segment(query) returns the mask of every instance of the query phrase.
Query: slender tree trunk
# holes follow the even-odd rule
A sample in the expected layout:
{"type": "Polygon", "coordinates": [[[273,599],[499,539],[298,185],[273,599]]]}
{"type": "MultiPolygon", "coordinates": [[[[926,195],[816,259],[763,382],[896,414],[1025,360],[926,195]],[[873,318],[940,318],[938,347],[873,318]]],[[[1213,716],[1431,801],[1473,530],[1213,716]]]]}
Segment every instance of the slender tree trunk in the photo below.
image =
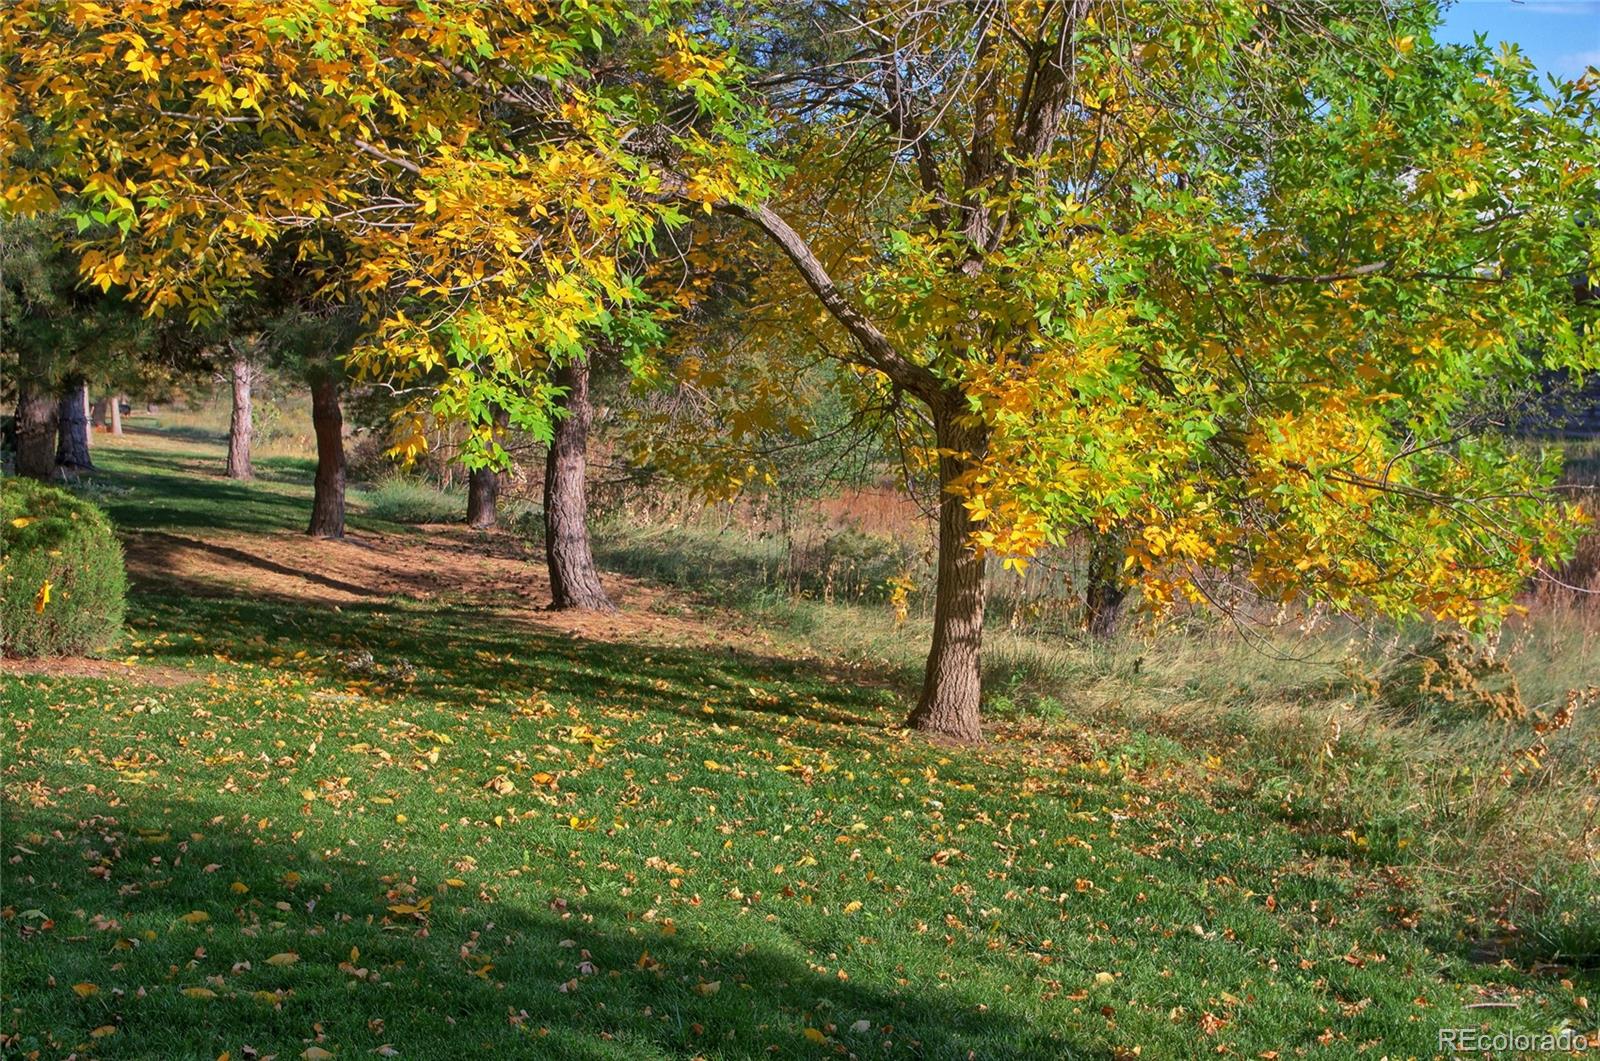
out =
{"type": "Polygon", "coordinates": [[[57,447],[54,460],[58,466],[89,471],[94,467],[89,453],[87,387],[82,378],[69,380],[59,400],[57,419],[57,447]]]}
{"type": "Polygon", "coordinates": [[[338,378],[332,372],[318,375],[312,385],[312,415],[317,447],[317,466],[314,483],[313,509],[307,533],[312,536],[330,538],[344,537],[345,479],[345,458],[342,435],[342,415],[340,407],[338,378]]]}
{"type": "Polygon", "coordinates": [[[592,413],[588,394],[589,367],[586,361],[564,366],[554,371],[554,382],[568,391],[562,403],[567,414],[556,419],[547,458],[543,493],[546,554],[552,593],[552,609],[611,611],[615,608],[603,589],[592,554],[587,527],[586,448],[592,413]]]}
{"type": "Polygon", "coordinates": [[[1092,637],[1102,640],[1110,639],[1115,633],[1127,590],[1121,576],[1121,563],[1126,544],[1124,533],[1117,531],[1100,531],[1091,529],[1088,533],[1089,547],[1086,569],[1085,608],[1088,631],[1092,637]]]}
{"type": "Polygon", "coordinates": [[[48,482],[54,477],[57,442],[59,405],[56,398],[29,381],[20,379],[16,420],[16,474],[48,482]]]}
{"type": "Polygon", "coordinates": [[[252,397],[253,367],[247,357],[235,352],[231,367],[232,403],[226,473],[228,478],[240,480],[253,479],[254,475],[251,460],[251,445],[253,436],[252,397]]]}
{"type": "Polygon", "coordinates": [[[109,398],[103,397],[94,402],[90,416],[90,428],[103,427],[108,424],[109,414],[109,398]]]}
{"type": "MultiPolygon", "coordinates": [[[[469,490],[467,508],[467,519],[469,526],[475,529],[489,529],[497,524],[497,502],[502,480],[501,473],[491,468],[469,469],[469,490]]],[[[504,434],[508,420],[503,410],[497,410],[494,420],[497,433],[504,434]]]]}
{"type": "Polygon", "coordinates": [[[486,529],[494,527],[497,522],[497,500],[500,484],[500,474],[492,468],[477,468],[469,470],[469,490],[467,506],[467,518],[469,526],[475,529],[486,529]]]}
{"type": "Polygon", "coordinates": [[[959,425],[959,401],[948,396],[932,405],[939,457],[940,502],[939,507],[938,557],[933,638],[920,699],[907,724],[915,730],[970,742],[981,741],[980,709],[981,695],[980,663],[986,589],[984,560],[970,545],[971,536],[981,525],[968,511],[963,498],[950,490],[973,460],[981,457],[987,445],[983,428],[959,425]]]}
{"type": "Polygon", "coordinates": [[[113,436],[119,437],[123,435],[123,431],[121,405],[124,397],[118,394],[113,396],[110,406],[110,431],[113,436]]]}

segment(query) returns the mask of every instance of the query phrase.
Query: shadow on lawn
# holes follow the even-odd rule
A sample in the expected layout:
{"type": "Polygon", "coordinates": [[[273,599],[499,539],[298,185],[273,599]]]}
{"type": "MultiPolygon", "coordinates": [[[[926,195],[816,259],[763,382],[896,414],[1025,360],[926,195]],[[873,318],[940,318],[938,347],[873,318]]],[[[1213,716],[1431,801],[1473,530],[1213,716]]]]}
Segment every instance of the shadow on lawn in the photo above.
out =
{"type": "Polygon", "coordinates": [[[734,949],[702,939],[694,926],[669,935],[634,909],[582,893],[503,902],[493,899],[503,884],[472,868],[418,867],[367,849],[340,847],[335,825],[309,822],[317,844],[264,837],[240,809],[146,797],[137,789],[126,804],[88,816],[6,803],[5,831],[31,846],[8,870],[8,904],[53,918],[7,916],[5,1035],[11,1050],[89,1048],[107,1056],[241,1056],[245,1043],[264,1054],[299,1057],[318,1026],[335,1054],[358,1057],[390,1042],[406,1057],[458,1057],[475,1049],[499,1056],[589,1058],[809,1056],[848,1049],[856,1055],[928,1058],[1110,1056],[1073,1050],[1061,1033],[981,1009],[959,986],[912,983],[886,990],[813,972],[802,945],[752,920],[751,940],[734,949]],[[92,1029],[117,1028],[104,1044],[89,1038],[92,1029]],[[273,954],[298,955],[290,965],[267,963],[273,954]],[[73,983],[96,985],[86,998],[68,988],[73,983]],[[444,883],[452,873],[469,878],[454,888],[444,883]],[[804,1032],[830,1033],[825,1047],[804,1032]],[[432,909],[409,912],[427,896],[432,909]]]}
{"type": "Polygon", "coordinates": [[[670,712],[703,721],[706,699],[771,718],[775,728],[784,720],[831,726],[830,744],[856,746],[848,731],[899,725],[901,707],[894,692],[871,674],[823,663],[757,654],[732,648],[582,640],[530,620],[524,611],[498,607],[493,602],[388,600],[345,603],[336,609],[324,603],[284,598],[261,599],[219,594],[215,586],[178,579],[142,587],[130,597],[130,625],[144,633],[178,635],[178,641],[146,650],[156,662],[185,661],[196,651],[180,635],[210,637],[227,630],[229,658],[266,667],[301,652],[328,660],[318,668],[326,678],[363,677],[365,673],[342,674],[343,659],[368,655],[378,671],[411,670],[415,676],[389,688],[390,693],[445,703],[476,700],[488,689],[508,699],[544,695],[586,704],[612,704],[670,712]]]}
{"type": "MultiPolygon", "coordinates": [[[[311,512],[309,490],[315,468],[314,461],[293,457],[272,457],[255,460],[256,481],[247,484],[225,478],[221,459],[204,452],[109,449],[97,455],[98,470],[87,478],[97,490],[94,499],[105,509],[119,528],[130,530],[166,529],[217,530],[263,533],[280,530],[303,530],[311,512]]],[[[355,529],[396,530],[400,526],[352,513],[347,522],[355,529]]]]}

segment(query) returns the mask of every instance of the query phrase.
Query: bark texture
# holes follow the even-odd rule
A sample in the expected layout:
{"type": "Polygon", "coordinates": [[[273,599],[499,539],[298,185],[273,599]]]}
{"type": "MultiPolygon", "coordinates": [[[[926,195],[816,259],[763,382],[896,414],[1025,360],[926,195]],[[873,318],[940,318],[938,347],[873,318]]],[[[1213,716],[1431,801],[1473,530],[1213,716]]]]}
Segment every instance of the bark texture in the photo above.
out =
{"type": "MultiPolygon", "coordinates": [[[[469,490],[467,508],[467,518],[469,526],[475,529],[489,529],[497,524],[497,502],[502,483],[502,474],[491,468],[469,469],[469,490]]],[[[495,427],[502,440],[508,423],[508,418],[503,410],[497,410],[495,417],[495,427]]]]}
{"type": "Polygon", "coordinates": [[[603,589],[592,553],[587,525],[586,448],[592,413],[588,392],[589,368],[587,361],[564,366],[554,371],[554,382],[568,392],[562,402],[566,415],[556,418],[546,462],[543,497],[546,556],[552,591],[552,609],[610,611],[615,608],[603,589]]]}
{"type": "Polygon", "coordinates": [[[475,529],[489,529],[497,524],[497,501],[500,484],[500,474],[492,468],[476,468],[469,471],[469,489],[467,505],[467,518],[469,526],[475,529]]]}
{"type": "Polygon", "coordinates": [[[941,493],[939,508],[938,555],[933,638],[920,699],[906,723],[915,730],[968,742],[981,741],[981,648],[986,592],[984,559],[970,546],[971,536],[980,527],[967,508],[962,497],[950,491],[963,472],[984,453],[986,442],[981,428],[957,423],[959,403],[953,396],[933,403],[937,442],[940,449],[939,474],[941,493]]]}
{"type": "Polygon", "coordinates": [[[345,484],[345,462],[338,378],[330,374],[317,376],[312,385],[312,417],[317,446],[317,468],[314,481],[313,509],[307,533],[313,537],[342,538],[344,534],[345,484]]]}
{"type": "Polygon", "coordinates": [[[86,383],[80,378],[71,380],[66,384],[59,400],[57,419],[57,446],[55,456],[55,465],[72,470],[94,470],[89,445],[89,408],[86,383]]]}
{"type": "Polygon", "coordinates": [[[121,407],[123,400],[123,396],[119,394],[113,396],[110,405],[110,434],[119,437],[123,435],[122,412],[121,407]]]}
{"type": "Polygon", "coordinates": [[[251,459],[251,447],[253,436],[252,400],[253,366],[245,356],[235,354],[231,367],[232,403],[226,473],[230,479],[247,480],[254,478],[251,459]]]}
{"type": "Polygon", "coordinates": [[[48,482],[54,477],[57,442],[58,401],[56,397],[27,381],[19,381],[19,392],[16,418],[16,474],[48,482]]]}

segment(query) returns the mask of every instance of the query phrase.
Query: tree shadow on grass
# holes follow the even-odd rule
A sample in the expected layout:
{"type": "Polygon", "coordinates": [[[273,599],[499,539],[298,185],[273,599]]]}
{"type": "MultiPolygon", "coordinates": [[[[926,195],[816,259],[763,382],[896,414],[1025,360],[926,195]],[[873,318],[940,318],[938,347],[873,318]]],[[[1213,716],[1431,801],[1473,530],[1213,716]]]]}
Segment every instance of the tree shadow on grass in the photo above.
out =
{"type": "Polygon", "coordinates": [[[293,837],[259,828],[248,811],[135,790],[126,803],[74,796],[80,806],[5,804],[5,830],[26,852],[8,866],[4,1032],[9,1053],[84,1051],[106,1057],[245,1057],[244,1048],[296,1058],[314,1041],[340,1056],[361,1056],[389,1043],[405,1058],[459,1057],[473,1050],[504,1057],[618,1058],[816,1056],[963,1058],[1109,1056],[1075,1049],[1063,1030],[1038,1027],[985,1008],[959,984],[865,985],[816,972],[803,945],[752,908],[748,932],[714,935],[701,925],[668,934],[658,919],[643,920],[652,900],[555,893],[525,884],[518,902],[495,898],[508,881],[533,867],[489,872],[472,865],[415,865],[416,851],[384,851],[341,842],[338,820],[310,819],[293,837]]]}
{"type": "MultiPolygon", "coordinates": [[[[310,488],[315,463],[301,458],[264,458],[255,462],[257,481],[248,484],[226,478],[219,460],[206,453],[158,450],[112,451],[101,456],[100,467],[91,478],[95,500],[105,509],[119,528],[130,530],[217,530],[258,533],[286,530],[302,531],[310,515],[310,488]],[[215,463],[214,474],[204,470],[215,463]]],[[[352,512],[347,521],[352,528],[391,531],[404,528],[352,512]]]]}
{"type": "Polygon", "coordinates": [[[359,601],[335,608],[320,602],[215,595],[215,588],[176,580],[132,595],[129,623],[142,634],[166,634],[166,641],[147,646],[145,656],[162,663],[192,659],[196,650],[187,638],[227,631],[228,659],[269,668],[301,655],[321,679],[378,679],[381,694],[445,704],[477,702],[488,690],[505,702],[546,697],[582,705],[618,705],[671,713],[705,723],[708,703],[770,720],[764,728],[789,731],[796,725],[823,726],[831,748],[871,747],[870,732],[898,724],[901,710],[891,690],[829,665],[722,648],[584,640],[474,602],[359,601]]]}

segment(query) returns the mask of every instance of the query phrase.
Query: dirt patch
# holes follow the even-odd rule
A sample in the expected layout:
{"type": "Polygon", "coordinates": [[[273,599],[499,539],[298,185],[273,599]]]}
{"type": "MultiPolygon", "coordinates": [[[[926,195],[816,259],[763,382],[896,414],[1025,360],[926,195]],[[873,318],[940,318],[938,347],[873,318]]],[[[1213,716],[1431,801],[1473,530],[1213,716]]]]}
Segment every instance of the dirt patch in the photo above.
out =
{"type": "Polygon", "coordinates": [[[704,625],[664,612],[665,592],[626,577],[607,573],[604,584],[619,610],[612,613],[551,612],[548,577],[542,561],[517,538],[501,531],[479,532],[455,525],[424,526],[415,534],[362,533],[339,540],[316,539],[288,531],[267,534],[211,533],[196,535],[154,531],[127,534],[124,543],[128,571],[136,585],[179,587],[185,592],[219,596],[242,596],[344,605],[399,597],[423,601],[459,596],[494,605],[500,613],[513,612],[515,619],[575,637],[601,641],[643,640],[676,642],[705,637],[704,625]]]}
{"type": "Polygon", "coordinates": [[[12,677],[87,678],[165,687],[177,686],[200,680],[196,674],[175,668],[77,656],[20,659],[0,658],[0,676],[12,677]]]}

